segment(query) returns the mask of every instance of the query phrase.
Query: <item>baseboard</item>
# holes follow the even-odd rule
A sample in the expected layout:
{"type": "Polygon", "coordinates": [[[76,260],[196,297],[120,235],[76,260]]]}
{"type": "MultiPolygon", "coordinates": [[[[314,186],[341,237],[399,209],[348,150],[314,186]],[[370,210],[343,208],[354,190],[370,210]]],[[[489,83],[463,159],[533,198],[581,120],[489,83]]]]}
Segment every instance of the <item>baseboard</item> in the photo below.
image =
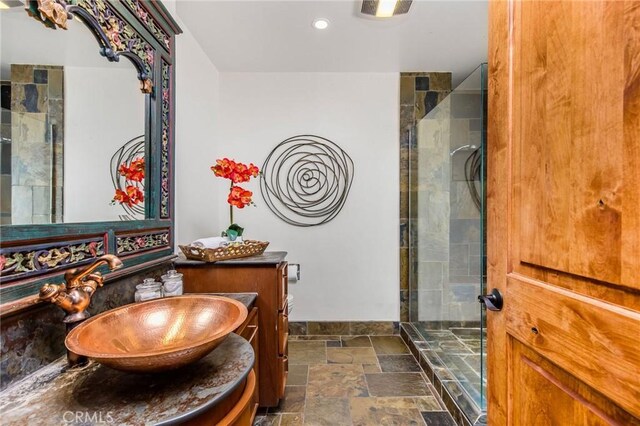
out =
{"type": "Polygon", "coordinates": [[[318,335],[332,335],[336,336],[343,335],[400,335],[399,322],[391,321],[303,321],[301,322],[289,322],[289,332],[291,336],[318,335]]]}

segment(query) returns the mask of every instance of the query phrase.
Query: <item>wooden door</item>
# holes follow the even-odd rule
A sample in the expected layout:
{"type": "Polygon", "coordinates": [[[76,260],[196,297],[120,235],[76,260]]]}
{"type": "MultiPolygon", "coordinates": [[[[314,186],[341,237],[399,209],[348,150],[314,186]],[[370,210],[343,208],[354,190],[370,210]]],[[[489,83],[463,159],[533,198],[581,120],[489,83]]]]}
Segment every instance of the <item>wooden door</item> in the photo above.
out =
{"type": "Polygon", "coordinates": [[[488,172],[488,288],[499,288],[505,300],[500,312],[487,312],[488,344],[488,413],[490,425],[640,425],[640,1],[600,1],[496,0],[490,2],[488,172]]]}

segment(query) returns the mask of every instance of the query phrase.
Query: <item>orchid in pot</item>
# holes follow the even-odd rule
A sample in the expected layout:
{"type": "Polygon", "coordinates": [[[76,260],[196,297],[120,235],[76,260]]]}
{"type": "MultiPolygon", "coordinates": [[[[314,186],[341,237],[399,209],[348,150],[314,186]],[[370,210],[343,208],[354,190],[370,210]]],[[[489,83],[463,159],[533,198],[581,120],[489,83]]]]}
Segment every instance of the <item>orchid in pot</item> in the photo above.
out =
{"type": "Polygon", "coordinates": [[[234,242],[237,238],[242,236],[244,229],[235,223],[233,217],[233,210],[234,206],[241,209],[248,205],[254,205],[252,199],[253,193],[238,185],[240,183],[245,183],[258,176],[260,172],[257,166],[252,163],[248,165],[227,158],[217,159],[215,165],[211,166],[211,170],[214,172],[215,176],[230,180],[230,189],[227,201],[229,205],[230,225],[227,230],[223,232],[223,236],[227,237],[234,242]]]}

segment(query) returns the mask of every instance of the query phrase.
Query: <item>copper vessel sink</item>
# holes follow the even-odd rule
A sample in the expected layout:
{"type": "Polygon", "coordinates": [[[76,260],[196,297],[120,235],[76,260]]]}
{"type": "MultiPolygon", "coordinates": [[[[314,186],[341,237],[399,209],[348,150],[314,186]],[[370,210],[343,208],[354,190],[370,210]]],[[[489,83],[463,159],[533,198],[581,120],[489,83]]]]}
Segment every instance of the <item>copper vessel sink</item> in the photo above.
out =
{"type": "Polygon", "coordinates": [[[226,336],[243,323],[247,316],[247,308],[240,302],[224,297],[205,295],[184,295],[131,304],[107,311],[85,321],[69,332],[65,341],[67,348],[73,352],[115,369],[136,372],[154,372],[178,368],[201,359],[222,342],[226,336]]]}

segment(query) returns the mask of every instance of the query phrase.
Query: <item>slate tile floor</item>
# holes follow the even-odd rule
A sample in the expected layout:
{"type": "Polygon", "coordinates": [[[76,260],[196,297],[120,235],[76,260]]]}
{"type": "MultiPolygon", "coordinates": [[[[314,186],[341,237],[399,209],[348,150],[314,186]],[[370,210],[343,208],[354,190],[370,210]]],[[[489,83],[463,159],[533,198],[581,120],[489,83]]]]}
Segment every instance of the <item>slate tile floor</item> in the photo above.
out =
{"type": "Polygon", "coordinates": [[[289,343],[289,373],[285,396],[278,407],[260,410],[253,426],[319,425],[336,426],[347,425],[352,426],[403,425],[455,426],[455,422],[444,407],[431,384],[421,370],[405,344],[399,336],[291,336],[289,343]]]}

